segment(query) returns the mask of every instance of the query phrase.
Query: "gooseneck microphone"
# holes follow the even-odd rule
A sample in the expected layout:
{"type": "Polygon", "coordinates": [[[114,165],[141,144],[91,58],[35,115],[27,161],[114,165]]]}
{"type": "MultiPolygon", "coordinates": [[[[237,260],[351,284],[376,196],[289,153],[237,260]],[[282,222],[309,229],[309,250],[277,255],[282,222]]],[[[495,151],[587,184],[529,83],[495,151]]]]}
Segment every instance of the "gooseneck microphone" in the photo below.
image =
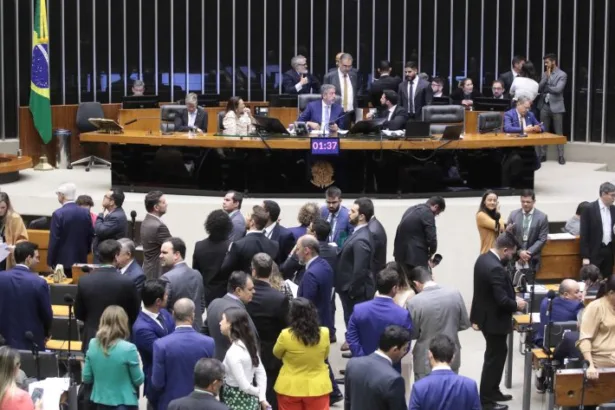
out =
{"type": "Polygon", "coordinates": [[[135,243],[135,236],[136,220],[137,212],[134,210],[133,209],[130,213],[131,219],[131,238],[135,243]]]}
{"type": "Polygon", "coordinates": [[[35,342],[33,333],[30,331],[26,331],[25,334],[25,338],[30,342],[32,346],[31,350],[34,357],[36,366],[37,380],[41,380],[40,364],[39,351],[39,347],[37,343],[35,342]]]}

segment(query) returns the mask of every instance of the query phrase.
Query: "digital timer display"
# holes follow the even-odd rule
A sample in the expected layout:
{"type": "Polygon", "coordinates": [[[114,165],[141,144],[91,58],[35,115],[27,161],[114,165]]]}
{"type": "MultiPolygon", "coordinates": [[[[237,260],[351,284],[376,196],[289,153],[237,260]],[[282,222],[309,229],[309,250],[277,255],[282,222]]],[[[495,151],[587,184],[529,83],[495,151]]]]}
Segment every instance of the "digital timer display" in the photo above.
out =
{"type": "Polygon", "coordinates": [[[340,147],[340,143],[339,138],[327,137],[321,137],[317,138],[310,138],[310,150],[312,155],[339,155],[340,147]]]}

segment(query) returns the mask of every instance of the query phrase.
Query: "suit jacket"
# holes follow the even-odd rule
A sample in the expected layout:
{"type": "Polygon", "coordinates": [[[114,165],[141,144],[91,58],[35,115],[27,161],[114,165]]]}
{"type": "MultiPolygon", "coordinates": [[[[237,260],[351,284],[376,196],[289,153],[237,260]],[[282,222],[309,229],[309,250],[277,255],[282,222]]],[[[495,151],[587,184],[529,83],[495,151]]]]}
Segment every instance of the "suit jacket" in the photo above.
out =
{"type": "Polygon", "coordinates": [[[370,101],[373,108],[380,108],[381,106],[380,100],[384,90],[391,90],[397,92],[402,79],[397,76],[384,75],[377,79],[373,81],[370,90],[370,101]]]}
{"type": "Polygon", "coordinates": [[[307,226],[300,225],[302,226],[299,226],[288,228],[293,235],[293,236],[296,242],[300,237],[301,237],[307,234],[307,226]]]}
{"type": "Polygon", "coordinates": [[[229,237],[229,241],[233,242],[238,240],[242,238],[246,235],[246,222],[244,217],[238,209],[237,211],[229,215],[230,216],[233,227],[229,237]]]}
{"type": "MultiPolygon", "coordinates": [[[[322,99],[308,103],[305,110],[299,114],[297,121],[301,121],[305,122],[309,121],[322,124],[323,118],[322,99]]],[[[344,114],[342,106],[336,103],[332,103],[330,109],[329,122],[335,122],[338,126],[341,129],[345,128],[346,118],[342,116],[344,114]]]]}
{"type": "Polygon", "coordinates": [[[394,260],[412,266],[428,266],[428,261],[437,250],[437,235],[435,221],[435,216],[427,204],[419,204],[409,208],[404,214],[397,228],[394,244],[394,260]]]}
{"type": "MultiPolygon", "coordinates": [[[[251,272],[251,262],[254,255],[261,252],[267,253],[273,260],[278,260],[279,246],[277,241],[269,239],[261,232],[249,232],[245,237],[233,242],[228,253],[226,255],[222,264],[220,282],[227,281],[230,275],[233,271],[240,270],[246,272],[251,272]]],[[[288,254],[286,252],[285,259],[288,254]]]]}
{"type": "Polygon", "coordinates": [[[200,332],[203,326],[202,316],[203,312],[202,307],[202,302],[204,299],[204,291],[202,277],[199,272],[191,268],[184,262],[180,262],[159,278],[167,283],[168,300],[167,305],[171,312],[176,301],[183,298],[191,299],[195,305],[195,318],[193,324],[194,329],[200,332]]]}
{"type": "MultiPolygon", "coordinates": [[[[547,215],[535,208],[530,225],[526,249],[532,254],[531,263],[536,271],[539,269],[541,260],[541,252],[548,238],[549,228],[548,219],[547,215]]],[[[507,222],[507,226],[514,222],[513,232],[519,244],[523,245],[523,213],[522,208],[512,211],[507,222]]]]}
{"type": "Polygon", "coordinates": [[[481,410],[481,405],[477,386],[475,381],[467,377],[458,375],[452,371],[447,369],[442,369],[433,371],[429,376],[416,382],[413,386],[409,406],[409,410],[456,410],[460,409],[469,410],[481,410]]]}
{"type": "Polygon", "coordinates": [[[394,325],[400,326],[412,333],[412,322],[408,311],[402,307],[398,306],[392,298],[385,296],[377,296],[372,300],[354,305],[353,312],[349,320],[346,335],[346,340],[350,348],[353,357],[358,357],[370,355],[378,349],[379,341],[382,334],[387,326],[394,325]]]}
{"type": "MultiPolygon", "coordinates": [[[[415,118],[419,119],[422,118],[422,108],[427,105],[431,104],[433,91],[431,90],[430,82],[419,78],[416,88],[414,91],[414,108],[415,118]]],[[[408,89],[408,81],[404,79],[400,84],[397,91],[399,96],[398,105],[405,109],[407,113],[409,106],[408,104],[409,100],[408,89]]]]}
{"type": "Polygon", "coordinates": [[[167,410],[169,404],[172,400],[183,397],[191,393],[194,387],[194,368],[199,359],[213,357],[214,347],[214,342],[212,338],[201,334],[188,327],[179,327],[172,333],[154,342],[152,374],[151,380],[152,388],[158,395],[156,410],[167,410]]]}
{"type": "Polygon", "coordinates": [[[353,232],[353,228],[349,221],[349,212],[347,208],[343,206],[340,206],[338,211],[335,216],[335,220],[331,220],[329,211],[327,207],[323,206],[321,209],[321,217],[329,222],[331,226],[331,232],[329,242],[335,242],[339,248],[353,232]]]}
{"type": "Polygon", "coordinates": [[[377,118],[382,118],[386,119],[382,127],[383,129],[396,130],[405,130],[408,119],[408,114],[405,108],[400,105],[396,105],[389,121],[389,113],[390,113],[388,109],[380,110],[377,113],[377,118]]]}
{"type": "Polygon", "coordinates": [[[132,279],[123,275],[114,267],[101,267],[82,277],[78,283],[74,307],[75,317],[84,322],[83,333],[83,352],[87,352],[88,342],[95,336],[99,326],[99,322],[103,312],[108,306],[117,305],[123,308],[129,317],[129,324],[131,328],[136,320],[139,310],[140,300],[137,294],[136,287],[132,279]]]}
{"type": "Polygon", "coordinates": [[[28,330],[33,333],[33,341],[43,350],[45,343],[45,337],[49,336],[53,317],[50,300],[49,287],[46,281],[22,265],[16,265],[14,268],[0,273],[0,319],[0,333],[6,341],[7,345],[15,349],[28,350],[32,349],[32,343],[26,339],[25,334],[28,330]]]}
{"type": "MultiPolygon", "coordinates": [[[[300,285],[302,281],[305,270],[305,266],[298,261],[296,254],[292,254],[279,268],[282,274],[284,279],[293,279],[296,284],[300,285]]],[[[338,249],[336,246],[332,245],[325,241],[319,243],[320,252],[319,256],[329,263],[333,272],[334,272],[337,265],[338,249]]],[[[334,273],[332,277],[335,277],[334,273]]]]}
{"type": "Polygon", "coordinates": [[[290,253],[295,246],[296,240],[294,236],[290,230],[282,226],[277,222],[274,228],[271,233],[270,239],[278,243],[279,251],[276,259],[275,259],[278,265],[282,264],[288,257],[290,253]]]}
{"type": "Polygon", "coordinates": [[[505,92],[510,92],[510,89],[515,78],[514,74],[512,71],[508,71],[500,75],[499,81],[501,81],[504,85],[505,92]]]}
{"type": "Polygon", "coordinates": [[[172,401],[169,405],[168,410],[230,410],[227,406],[216,399],[213,395],[197,391],[193,391],[189,395],[172,401]]]}
{"type": "Polygon", "coordinates": [[[381,270],[385,268],[387,260],[387,236],[386,231],[380,222],[376,217],[372,217],[368,223],[368,228],[373,237],[374,247],[374,259],[375,267],[374,274],[377,274],[381,270]]]}
{"type": "Polygon", "coordinates": [[[92,240],[94,235],[94,231],[91,218],[89,212],[85,209],[80,207],[73,202],[68,202],[52,213],[48,250],[47,264],[53,268],[58,264],[63,265],[65,274],[70,278],[72,275],[72,265],[76,263],[86,263],[88,254],[91,250],[92,240]]]}
{"type": "MultiPolygon", "coordinates": [[[[333,84],[336,88],[336,95],[342,95],[342,88],[339,77],[339,69],[331,71],[326,74],[323,79],[323,84],[333,84]]],[[[358,108],[358,99],[357,99],[359,92],[359,84],[357,71],[351,70],[348,75],[348,79],[353,90],[353,105],[355,112],[358,108]]]]}
{"type": "Polygon", "coordinates": [[[475,324],[484,332],[490,334],[507,334],[512,331],[512,314],[517,311],[517,306],[514,289],[510,276],[499,259],[493,252],[490,251],[479,256],[474,267],[474,290],[470,316],[470,321],[475,324]]]}
{"type": "Polygon", "coordinates": [[[584,303],[578,300],[570,300],[557,296],[552,301],[550,316],[547,315],[549,306],[549,299],[545,297],[540,304],[540,323],[538,323],[538,328],[534,334],[534,343],[539,346],[543,346],[545,328],[549,322],[556,322],[577,321],[577,315],[584,307],[584,303]]]}
{"type": "Polygon", "coordinates": [[[540,95],[538,103],[538,109],[542,109],[545,104],[545,98],[548,93],[549,95],[549,105],[552,113],[565,113],[565,107],[563,94],[567,83],[567,74],[558,67],[551,74],[548,79],[545,71],[543,74],[539,86],[540,95]]]}
{"type": "Polygon", "coordinates": [[[173,332],[175,328],[175,323],[170,313],[165,309],[161,309],[159,314],[162,316],[163,327],[149,316],[140,311],[132,328],[132,340],[139,352],[143,365],[143,370],[145,375],[144,394],[148,398],[150,402],[155,403],[157,396],[150,392],[153,357],[153,346],[155,341],[173,332]]]}
{"type": "Polygon", "coordinates": [[[122,207],[118,207],[106,216],[102,213],[98,214],[94,229],[96,237],[95,235],[93,242],[94,263],[101,263],[98,254],[98,245],[103,241],[109,239],[113,239],[117,240],[126,237],[128,224],[126,215],[122,207]]]}
{"type": "MultiPolygon", "coordinates": [[[[503,131],[506,133],[522,133],[523,131],[522,127],[519,120],[519,114],[516,108],[507,111],[504,116],[504,122],[503,131]]],[[[540,124],[532,112],[529,110],[525,116],[525,122],[526,126],[531,126],[540,125],[541,132],[544,132],[544,127],[541,122],[540,124]]]]}
{"type": "Polygon", "coordinates": [[[225,240],[218,242],[214,242],[209,238],[196,242],[193,257],[192,267],[201,273],[204,287],[205,300],[207,305],[213,300],[218,297],[222,297],[226,292],[227,278],[220,279],[221,268],[230,244],[230,240],[225,240]]]}
{"type": "MultiPolygon", "coordinates": [[[[227,310],[233,308],[238,308],[246,310],[245,305],[238,299],[237,299],[227,294],[221,298],[215,299],[208,307],[206,321],[202,332],[212,337],[215,342],[214,357],[222,362],[230,346],[230,342],[229,338],[221,333],[219,324],[222,318],[222,314],[227,310]]],[[[257,331],[251,318],[250,319],[251,326],[257,331]]]]}
{"type": "Polygon", "coordinates": [[[353,233],[344,244],[338,256],[338,260],[334,284],[337,292],[347,292],[350,297],[354,299],[364,300],[372,298],[375,292],[375,286],[372,273],[373,269],[374,249],[373,240],[368,228],[364,227],[353,233]]]}
{"type": "MultiPolygon", "coordinates": [[[[467,98],[464,94],[463,90],[461,88],[457,88],[451,93],[450,98],[451,99],[453,104],[461,104],[462,100],[466,99],[467,98]]],[[[475,88],[469,96],[469,99],[473,100],[478,97],[482,97],[482,94],[476,89],[475,88]]]]}
{"type": "Polygon", "coordinates": [[[334,272],[330,265],[324,258],[320,257],[313,259],[304,273],[297,292],[297,297],[304,297],[313,302],[317,309],[321,326],[327,327],[331,330],[334,326],[331,308],[331,299],[333,288],[334,272]]]}
{"type": "MultiPolygon", "coordinates": [[[[603,230],[599,199],[592,202],[589,206],[585,207],[581,215],[580,226],[580,257],[590,259],[590,263],[599,265],[602,260],[599,253],[603,238],[603,230]]],[[[613,234],[613,230],[615,226],[615,206],[609,206],[611,217],[611,226],[609,234],[611,240],[610,245],[613,250],[615,236],[613,234]]]]}
{"type": "Polygon", "coordinates": [[[346,367],[345,375],[344,410],[372,410],[376,409],[399,410],[407,410],[405,399],[405,383],[400,373],[392,367],[391,363],[376,353],[367,356],[350,359],[346,367]]]}
{"type": "Polygon", "coordinates": [[[416,374],[427,375],[432,371],[428,356],[429,344],[434,337],[439,334],[447,335],[455,342],[457,350],[451,366],[454,371],[458,371],[460,366],[460,352],[461,346],[457,332],[467,329],[471,326],[465,304],[460,292],[456,289],[434,285],[426,288],[415,296],[409,299],[406,306],[412,318],[413,330],[412,338],[418,341],[413,346],[413,358],[414,362],[413,369],[416,374]]]}
{"type": "Polygon", "coordinates": [[[282,330],[288,326],[289,301],[283,293],[271,287],[269,283],[256,279],[254,281],[255,291],[252,301],[245,306],[261,338],[261,358],[263,362],[263,366],[268,374],[274,373],[276,377],[281,367],[281,362],[273,356],[273,348],[282,330]]]}
{"type": "Polygon", "coordinates": [[[137,260],[133,259],[128,268],[124,273],[124,276],[128,277],[132,279],[135,285],[139,299],[141,296],[141,292],[143,288],[146,279],[143,271],[137,260]]]}
{"type": "Polygon", "coordinates": [[[160,258],[161,244],[172,236],[167,227],[158,217],[148,213],[145,217],[141,225],[140,235],[143,248],[143,271],[148,279],[158,279],[161,275],[162,271],[159,256],[160,258]]]}
{"type": "MultiPolygon", "coordinates": [[[[201,107],[197,107],[197,111],[196,118],[194,123],[194,127],[198,128],[205,133],[207,132],[208,116],[207,112],[203,109],[201,107]]],[[[175,131],[181,132],[185,132],[189,131],[188,122],[188,113],[186,109],[181,115],[175,117],[174,123],[175,131]]]]}
{"type": "Polygon", "coordinates": [[[288,94],[316,94],[320,93],[320,84],[318,80],[314,75],[310,74],[305,74],[308,80],[307,84],[303,85],[298,92],[295,85],[299,83],[302,77],[293,69],[286,71],[283,75],[282,83],[283,89],[283,93],[288,94]]]}

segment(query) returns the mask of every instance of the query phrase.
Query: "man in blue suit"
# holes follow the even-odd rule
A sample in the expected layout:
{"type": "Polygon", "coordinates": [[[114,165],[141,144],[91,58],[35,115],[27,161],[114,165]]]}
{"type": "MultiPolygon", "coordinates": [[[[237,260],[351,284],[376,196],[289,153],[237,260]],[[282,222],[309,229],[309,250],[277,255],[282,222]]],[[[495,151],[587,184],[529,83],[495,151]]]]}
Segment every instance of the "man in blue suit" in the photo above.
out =
{"type": "Polygon", "coordinates": [[[300,113],[297,121],[305,122],[311,131],[320,131],[324,134],[331,132],[336,132],[340,129],[344,129],[345,120],[343,107],[335,102],[336,96],[336,87],[330,84],[326,84],[321,87],[322,100],[310,102],[304,111],[300,113]]]}
{"type": "Polygon", "coordinates": [[[121,244],[121,248],[117,263],[121,274],[130,278],[134,281],[139,296],[140,296],[145,282],[146,278],[141,266],[139,264],[135,259],[136,248],[134,242],[127,238],[122,238],[117,241],[121,244]]]}
{"type": "Polygon", "coordinates": [[[146,281],[140,294],[143,302],[143,306],[132,328],[133,342],[137,347],[143,363],[143,370],[145,375],[144,394],[147,398],[152,408],[156,408],[157,396],[151,391],[151,384],[153,353],[153,347],[155,342],[159,339],[173,332],[175,328],[175,323],[170,313],[165,309],[167,301],[166,284],[158,279],[154,279],[146,281]]]}
{"type": "Polygon", "coordinates": [[[331,186],[325,191],[326,206],[321,208],[321,217],[327,221],[331,227],[331,231],[328,240],[329,243],[335,243],[340,249],[344,242],[353,231],[353,228],[349,221],[349,212],[347,208],[341,205],[342,203],[342,192],[337,186],[331,186]]]}
{"type": "Polygon", "coordinates": [[[90,214],[87,210],[76,205],[74,201],[76,196],[76,186],[72,183],[67,183],[60,186],[57,190],[57,197],[62,207],[53,212],[51,222],[47,263],[50,267],[55,268],[58,264],[63,266],[65,275],[72,278],[72,265],[76,263],[86,263],[88,254],[91,250],[92,241],[94,236],[94,231],[90,214]]]}
{"type": "Polygon", "coordinates": [[[34,342],[38,345],[39,349],[44,349],[46,339],[49,338],[53,315],[50,302],[49,289],[48,283],[30,270],[39,263],[39,257],[38,246],[30,242],[21,242],[15,245],[14,256],[17,265],[12,269],[0,273],[0,319],[0,335],[5,338],[5,343],[15,349],[30,350],[33,343],[25,338],[25,332],[32,332],[34,342]]]}
{"type": "Polygon", "coordinates": [[[212,338],[196,332],[192,326],[195,316],[195,305],[189,298],[178,299],[173,308],[176,327],[174,332],[154,342],[152,371],[151,378],[151,389],[157,397],[157,410],[166,410],[170,402],[175,399],[186,396],[192,392],[194,384],[193,376],[194,368],[199,359],[213,357],[214,351],[214,342],[212,338]]]}
{"type": "Polygon", "coordinates": [[[295,245],[295,237],[289,229],[280,225],[279,220],[281,210],[279,205],[277,202],[270,200],[264,200],[262,206],[268,215],[268,220],[263,232],[267,238],[278,243],[279,247],[279,251],[276,259],[275,260],[278,265],[280,265],[285,262],[295,245]]]}
{"type": "Polygon", "coordinates": [[[95,224],[94,230],[96,235],[93,242],[94,263],[100,263],[99,257],[97,251],[98,244],[107,239],[113,239],[118,240],[127,236],[127,228],[128,224],[126,215],[122,207],[125,197],[123,191],[117,188],[113,188],[106,193],[103,199],[102,203],[104,211],[98,214],[95,224]]]}
{"type": "Polygon", "coordinates": [[[531,101],[525,97],[521,97],[517,100],[516,107],[506,112],[504,116],[504,133],[511,133],[520,134],[529,133],[537,133],[544,132],[544,128],[543,124],[539,122],[531,111],[531,101]]]}
{"type": "MultiPolygon", "coordinates": [[[[388,268],[377,273],[376,286],[378,292],[374,299],[355,305],[348,324],[346,339],[353,357],[367,356],[377,350],[380,337],[386,327],[392,325],[398,325],[412,333],[412,322],[408,311],[397,305],[393,299],[397,292],[399,281],[399,274],[395,271],[388,268]]],[[[400,371],[399,362],[395,367],[400,371]]]]}
{"type": "Polygon", "coordinates": [[[442,334],[437,336],[430,342],[429,353],[429,358],[432,370],[431,374],[414,383],[410,399],[409,410],[480,410],[481,406],[476,382],[469,378],[455,374],[451,369],[450,364],[455,354],[456,348],[454,341],[448,336],[442,334]]]}

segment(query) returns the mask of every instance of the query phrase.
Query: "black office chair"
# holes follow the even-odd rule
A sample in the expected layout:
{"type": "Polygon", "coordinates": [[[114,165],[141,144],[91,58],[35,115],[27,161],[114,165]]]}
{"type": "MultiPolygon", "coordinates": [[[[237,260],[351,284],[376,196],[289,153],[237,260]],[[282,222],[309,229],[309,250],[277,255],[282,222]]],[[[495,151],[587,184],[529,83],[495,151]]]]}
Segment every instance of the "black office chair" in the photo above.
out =
{"type": "MultiPolygon", "coordinates": [[[[53,352],[46,352],[41,350],[39,353],[41,379],[43,379],[60,376],[59,363],[57,354],[53,352]]],[[[20,367],[28,377],[36,377],[37,375],[36,361],[32,352],[25,350],[18,350],[20,357],[20,367]]]]}
{"type": "MultiPolygon", "coordinates": [[[[84,102],[79,105],[76,117],[76,125],[80,133],[91,132],[98,130],[94,125],[89,122],[89,118],[104,118],[104,114],[101,103],[96,102],[84,102]]],[[[90,155],[86,157],[70,163],[69,169],[76,165],[86,165],[85,170],[88,172],[93,165],[103,165],[108,167],[112,166],[110,162],[94,155],[90,155]]]]}
{"type": "Polygon", "coordinates": [[[71,329],[69,334],[69,319],[61,317],[54,317],[52,321],[51,332],[54,340],[63,340],[80,341],[80,332],[79,330],[80,326],[77,320],[72,319],[71,329]]]}
{"type": "Polygon", "coordinates": [[[168,105],[163,105],[161,108],[161,131],[164,133],[170,133],[175,132],[175,117],[182,115],[187,110],[185,105],[170,104],[168,105]]]}
{"type": "Polygon", "coordinates": [[[65,301],[65,295],[69,295],[72,296],[74,302],[77,292],[77,285],[73,285],[71,284],[67,285],[63,284],[55,284],[52,286],[50,286],[50,301],[52,305],[62,305],[66,306],[70,304],[65,301]]]}
{"type": "Polygon", "coordinates": [[[226,110],[224,110],[219,112],[218,113],[218,123],[217,132],[218,134],[222,134],[224,130],[223,121],[224,117],[226,114],[226,110]]]}
{"type": "Polygon", "coordinates": [[[448,125],[456,123],[463,123],[465,112],[464,107],[459,105],[429,105],[422,108],[422,121],[430,123],[430,130],[431,134],[442,134],[448,125]]]}
{"type": "Polygon", "coordinates": [[[49,230],[50,228],[50,222],[48,218],[44,216],[33,220],[28,224],[28,228],[30,229],[41,230],[49,230]]]}
{"type": "Polygon", "coordinates": [[[478,133],[498,132],[502,132],[503,121],[502,112],[485,112],[478,115],[478,133]]]}
{"type": "MultiPolygon", "coordinates": [[[[321,94],[302,94],[298,96],[297,101],[298,112],[299,114],[304,111],[309,103],[315,101],[323,99],[321,94]]],[[[335,101],[336,104],[341,104],[341,96],[337,95],[335,101]]]]}

